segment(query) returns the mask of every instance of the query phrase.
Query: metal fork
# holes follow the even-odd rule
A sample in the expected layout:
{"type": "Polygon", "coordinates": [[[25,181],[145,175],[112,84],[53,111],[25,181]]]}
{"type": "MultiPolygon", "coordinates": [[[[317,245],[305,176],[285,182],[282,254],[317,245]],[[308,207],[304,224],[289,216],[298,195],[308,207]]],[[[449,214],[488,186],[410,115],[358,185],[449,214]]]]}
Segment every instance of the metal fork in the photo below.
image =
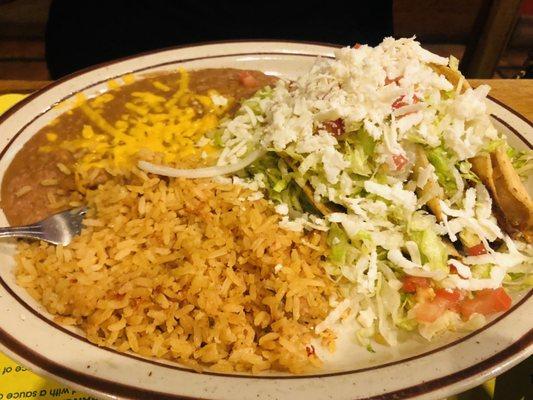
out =
{"type": "Polygon", "coordinates": [[[75,236],[80,234],[82,227],[83,229],[82,221],[88,209],[87,207],[78,207],[80,208],[71,209],[51,216],[37,223],[29,225],[17,227],[8,227],[0,228],[0,237],[15,237],[36,239],[51,243],[55,245],[67,245],[72,241],[75,236]]]}

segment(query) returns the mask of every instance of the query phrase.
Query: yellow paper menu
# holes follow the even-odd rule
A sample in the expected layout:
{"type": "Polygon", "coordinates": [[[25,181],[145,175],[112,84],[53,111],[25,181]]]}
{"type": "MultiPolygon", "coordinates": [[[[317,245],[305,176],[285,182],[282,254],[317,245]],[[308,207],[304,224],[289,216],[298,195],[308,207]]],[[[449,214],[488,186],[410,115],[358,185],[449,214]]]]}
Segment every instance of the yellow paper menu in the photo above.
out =
{"type": "Polygon", "coordinates": [[[36,375],[27,369],[19,365],[0,352],[0,400],[27,399],[45,399],[68,400],[98,400],[93,397],[67,387],[54,381],[36,375]]]}

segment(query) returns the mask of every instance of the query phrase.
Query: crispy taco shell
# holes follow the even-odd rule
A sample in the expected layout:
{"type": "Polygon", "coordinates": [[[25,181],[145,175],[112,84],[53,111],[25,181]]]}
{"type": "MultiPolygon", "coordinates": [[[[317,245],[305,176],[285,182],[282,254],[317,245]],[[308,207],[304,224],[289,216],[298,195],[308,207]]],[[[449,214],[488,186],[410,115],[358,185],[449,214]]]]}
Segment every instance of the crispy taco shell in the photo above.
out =
{"type": "Polygon", "coordinates": [[[442,75],[451,83],[461,93],[467,89],[471,87],[468,82],[465,78],[460,72],[461,71],[452,70],[450,67],[441,65],[434,64],[430,64],[430,65],[434,71],[442,75]],[[457,87],[460,86],[460,88],[457,87]]]}
{"type": "MultiPolygon", "coordinates": [[[[494,202],[494,211],[500,225],[506,232],[516,238],[524,239],[529,243],[533,243],[533,203],[524,185],[506,153],[505,148],[501,147],[489,154],[482,154],[470,159],[472,170],[480,179],[489,191],[494,202]]],[[[461,93],[470,86],[459,71],[455,71],[446,66],[432,65],[433,70],[445,76],[461,93]]]]}
{"type": "Polygon", "coordinates": [[[533,202],[519,177],[506,153],[504,148],[501,147],[491,153],[477,156],[470,159],[472,166],[472,170],[481,180],[489,191],[495,203],[494,211],[500,225],[505,231],[513,237],[519,239],[523,239],[529,243],[533,243],[533,202]]]}

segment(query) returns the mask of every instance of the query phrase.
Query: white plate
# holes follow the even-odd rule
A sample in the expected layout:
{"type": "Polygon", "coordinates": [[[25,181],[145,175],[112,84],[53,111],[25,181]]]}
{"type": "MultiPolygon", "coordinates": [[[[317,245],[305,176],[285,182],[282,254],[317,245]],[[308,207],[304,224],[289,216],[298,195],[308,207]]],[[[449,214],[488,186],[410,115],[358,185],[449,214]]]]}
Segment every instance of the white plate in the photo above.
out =
{"type": "MultiPolygon", "coordinates": [[[[242,399],[389,399],[412,398],[437,399],[472,387],[516,364],[533,352],[533,334],[532,327],[533,304],[532,291],[517,297],[511,309],[493,319],[483,328],[466,336],[450,335],[435,343],[413,340],[394,349],[382,348],[373,354],[352,344],[350,337],[339,341],[340,350],[328,358],[321,374],[298,376],[275,373],[260,376],[199,373],[169,362],[147,359],[98,347],[85,340],[80,332],[61,327],[53,322],[50,316],[15,283],[13,273],[12,245],[0,241],[0,350],[40,374],[50,376],[69,385],[102,398],[157,399],[196,398],[237,400],[242,399]]],[[[28,139],[64,109],[52,109],[53,105],[72,98],[79,91],[91,96],[105,90],[107,80],[129,73],[137,75],[174,69],[180,65],[189,69],[231,67],[260,70],[273,75],[293,78],[306,71],[317,55],[331,57],[335,48],[323,45],[288,42],[231,42],[178,48],[145,54],[82,71],[56,82],[26,99],[0,119],[0,179],[16,153],[28,139]]],[[[512,144],[520,148],[530,147],[533,142],[533,128],[530,122],[502,104],[489,100],[488,105],[497,129],[506,134],[512,144]]],[[[4,216],[0,214],[0,224],[7,224],[4,216]]]]}

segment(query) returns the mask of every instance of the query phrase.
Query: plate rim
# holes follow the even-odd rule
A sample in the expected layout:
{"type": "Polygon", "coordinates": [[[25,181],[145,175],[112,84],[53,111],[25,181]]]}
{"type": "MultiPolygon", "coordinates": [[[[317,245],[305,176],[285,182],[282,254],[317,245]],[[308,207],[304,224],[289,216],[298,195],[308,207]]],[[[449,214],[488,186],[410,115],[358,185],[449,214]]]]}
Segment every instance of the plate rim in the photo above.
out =
{"type": "MultiPolygon", "coordinates": [[[[530,329],[526,334],[499,352],[460,371],[433,379],[424,383],[386,393],[386,396],[416,396],[433,392],[465,382],[464,375],[465,370],[472,370],[468,377],[473,377],[478,374],[487,371],[494,376],[493,367],[511,360],[505,367],[509,368],[526,356],[527,350],[533,343],[533,329],[530,329]],[[453,381],[438,386],[438,382],[449,379],[453,381]],[[495,358],[488,366],[481,366],[495,358]],[[461,375],[457,379],[451,378],[457,374],[461,375]],[[424,387],[429,389],[420,392],[424,387]],[[522,344],[515,349],[518,343],[522,344]]],[[[317,42],[305,42],[278,40],[233,40],[231,41],[220,41],[174,46],[145,52],[105,62],[80,70],[54,81],[30,95],[9,110],[0,117],[0,125],[28,103],[59,85],[87,73],[116,64],[145,56],[153,56],[163,52],[202,47],[212,45],[251,44],[260,42],[269,45],[279,44],[310,45],[322,46],[333,50],[343,46],[317,42]]],[[[424,353],[397,361],[383,364],[376,366],[343,372],[312,375],[292,376],[286,378],[294,379],[328,378],[328,376],[349,375],[364,371],[382,368],[426,356],[444,350],[481,332],[503,318],[517,307],[525,302],[533,293],[531,289],[526,295],[507,312],[501,315],[481,328],[450,343],[424,353]]],[[[244,53],[231,53],[190,58],[174,59],[167,62],[149,65],[146,69],[164,65],[201,59],[205,59],[243,55],[276,55],[310,56],[317,57],[317,54],[296,53],[290,50],[286,52],[271,52],[251,51],[244,53]]],[[[111,395],[108,391],[102,391],[83,385],[34,364],[31,358],[24,357],[16,353],[24,362],[35,366],[37,370],[42,371],[47,375],[62,379],[72,385],[91,390],[100,395],[111,395]]],[[[1,284],[16,300],[35,315],[44,320],[55,328],[62,327],[40,314],[14,293],[0,277],[1,284]]],[[[26,126],[54,106],[53,104],[35,116],[16,133],[3,148],[0,154],[0,158],[2,157],[26,126]]],[[[526,117],[490,95],[490,100],[502,107],[533,128],[533,123],[526,117]]],[[[527,145],[531,148],[532,143],[518,133],[516,129],[498,117],[501,122],[521,139],[527,145]]],[[[148,390],[149,393],[158,394],[157,398],[188,399],[189,397],[156,392],[148,390]]],[[[69,98],[74,94],[113,78],[109,77],[99,82],[90,84],[84,87],[68,93],[64,98],[69,98]]],[[[140,391],[146,393],[147,389],[126,385],[116,382],[107,381],[113,386],[117,385],[133,389],[136,393],[140,391]]],[[[242,378],[242,375],[213,373],[221,378],[227,376],[242,378]]],[[[283,379],[287,377],[246,376],[256,379],[260,378],[283,379]]],[[[96,376],[87,375],[85,376],[102,382],[106,380],[96,376]]],[[[44,357],[12,338],[16,342],[42,358],[44,357]]],[[[57,364],[62,369],[69,370],[77,374],[84,374],[57,364]]],[[[0,339],[5,335],[10,335],[0,328],[0,339]]],[[[382,399],[386,397],[379,395],[367,399],[382,399]]],[[[67,330],[69,334],[75,335],[78,340],[82,337],[67,330]]],[[[5,348],[4,341],[0,340],[0,347],[5,348]]],[[[133,74],[140,72],[144,69],[134,70],[133,74]]],[[[132,356],[143,361],[151,361],[138,357],[132,356]]],[[[169,367],[169,365],[156,363],[161,366],[169,367]]],[[[182,371],[192,372],[188,369],[183,368],[182,371]]],[[[45,359],[54,364],[54,360],[45,359]]],[[[142,397],[124,397],[128,398],[144,398],[142,397]]],[[[51,368],[53,372],[57,369],[51,368]]]]}

